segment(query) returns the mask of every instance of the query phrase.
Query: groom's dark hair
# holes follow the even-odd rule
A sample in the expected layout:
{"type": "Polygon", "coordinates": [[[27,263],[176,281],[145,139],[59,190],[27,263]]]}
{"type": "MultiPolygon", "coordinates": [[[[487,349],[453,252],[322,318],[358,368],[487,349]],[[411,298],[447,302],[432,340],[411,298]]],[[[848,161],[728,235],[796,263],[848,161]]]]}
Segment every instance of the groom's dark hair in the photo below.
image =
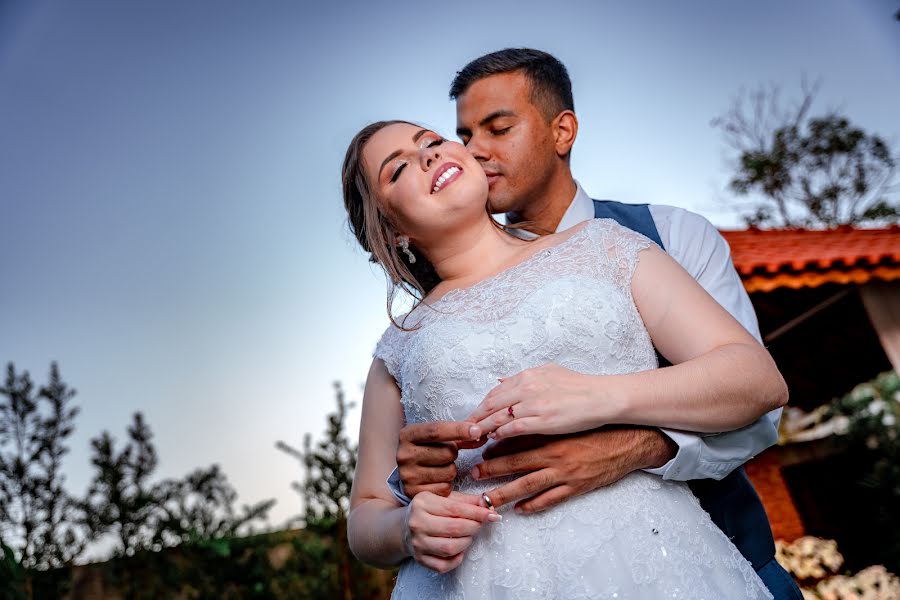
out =
{"type": "Polygon", "coordinates": [[[517,72],[523,73],[531,85],[531,101],[550,121],[564,110],[575,110],[571,82],[566,67],[557,59],[548,53],[538,50],[526,48],[508,48],[484,55],[470,62],[457,73],[450,87],[449,96],[453,101],[463,94],[477,81],[494,75],[517,72]]]}

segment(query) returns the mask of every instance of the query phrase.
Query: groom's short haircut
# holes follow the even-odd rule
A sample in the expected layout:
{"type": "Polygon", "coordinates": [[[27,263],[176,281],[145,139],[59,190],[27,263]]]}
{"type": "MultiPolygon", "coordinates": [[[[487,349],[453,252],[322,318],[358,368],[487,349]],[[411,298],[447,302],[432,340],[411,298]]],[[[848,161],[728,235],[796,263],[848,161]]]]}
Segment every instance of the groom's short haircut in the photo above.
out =
{"type": "Polygon", "coordinates": [[[550,121],[564,110],[574,111],[574,104],[571,82],[566,67],[557,59],[548,53],[538,50],[526,48],[508,48],[484,55],[470,62],[457,73],[451,85],[449,95],[451,99],[455,100],[466,92],[470,86],[480,80],[494,75],[517,72],[523,73],[531,85],[531,101],[544,115],[550,121]]]}

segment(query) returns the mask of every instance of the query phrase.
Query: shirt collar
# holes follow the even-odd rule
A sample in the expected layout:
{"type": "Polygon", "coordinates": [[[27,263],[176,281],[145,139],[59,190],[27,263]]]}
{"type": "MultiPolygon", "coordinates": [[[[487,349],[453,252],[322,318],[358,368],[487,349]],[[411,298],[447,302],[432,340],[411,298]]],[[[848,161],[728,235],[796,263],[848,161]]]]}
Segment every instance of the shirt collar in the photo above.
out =
{"type": "Polygon", "coordinates": [[[576,193],[566,212],[563,216],[557,228],[557,232],[566,230],[586,220],[593,218],[595,213],[594,208],[593,201],[576,180],[576,193]]]}

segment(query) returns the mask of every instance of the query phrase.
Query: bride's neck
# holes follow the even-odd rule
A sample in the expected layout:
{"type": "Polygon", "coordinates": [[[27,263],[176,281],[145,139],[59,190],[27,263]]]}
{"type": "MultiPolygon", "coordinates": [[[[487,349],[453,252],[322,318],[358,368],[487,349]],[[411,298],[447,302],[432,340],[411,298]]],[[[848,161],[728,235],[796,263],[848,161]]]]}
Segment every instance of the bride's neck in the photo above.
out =
{"type": "Polygon", "coordinates": [[[440,287],[455,288],[484,278],[502,269],[504,265],[508,265],[528,242],[515,237],[501,230],[485,218],[477,224],[448,236],[439,247],[432,248],[428,256],[442,282],[440,287]]]}

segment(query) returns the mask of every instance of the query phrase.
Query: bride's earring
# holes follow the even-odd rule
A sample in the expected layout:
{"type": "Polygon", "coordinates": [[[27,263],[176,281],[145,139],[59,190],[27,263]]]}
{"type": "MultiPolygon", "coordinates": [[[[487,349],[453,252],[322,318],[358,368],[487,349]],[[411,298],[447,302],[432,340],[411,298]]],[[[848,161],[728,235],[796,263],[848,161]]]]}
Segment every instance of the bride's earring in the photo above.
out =
{"type": "Polygon", "coordinates": [[[400,236],[398,239],[398,244],[401,249],[407,256],[410,264],[416,263],[416,257],[409,248],[410,241],[408,236],[400,236]]]}

